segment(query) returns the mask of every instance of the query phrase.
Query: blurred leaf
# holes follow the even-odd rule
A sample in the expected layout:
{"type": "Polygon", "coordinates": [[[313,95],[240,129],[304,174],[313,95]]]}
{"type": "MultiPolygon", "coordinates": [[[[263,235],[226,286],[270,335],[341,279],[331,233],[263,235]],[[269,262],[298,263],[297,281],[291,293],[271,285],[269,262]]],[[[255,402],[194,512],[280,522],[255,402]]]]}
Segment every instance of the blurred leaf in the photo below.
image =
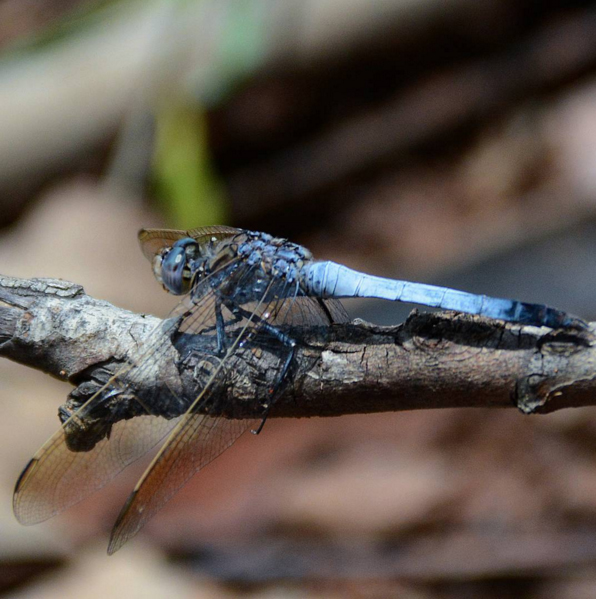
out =
{"type": "Polygon", "coordinates": [[[160,111],[157,116],[157,130],[153,173],[157,195],[162,202],[164,211],[170,223],[174,226],[184,228],[226,222],[227,210],[221,185],[214,174],[208,145],[205,116],[199,107],[186,104],[172,103],[160,111]]]}

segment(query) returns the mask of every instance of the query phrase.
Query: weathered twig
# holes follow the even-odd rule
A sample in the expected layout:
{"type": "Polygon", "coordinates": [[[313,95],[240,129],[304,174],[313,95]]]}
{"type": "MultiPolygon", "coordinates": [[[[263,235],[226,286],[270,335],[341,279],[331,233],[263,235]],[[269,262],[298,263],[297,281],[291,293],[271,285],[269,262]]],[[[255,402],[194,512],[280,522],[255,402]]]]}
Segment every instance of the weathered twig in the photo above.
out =
{"type": "MultiPolygon", "coordinates": [[[[361,321],[296,331],[299,341],[293,378],[277,402],[270,416],[285,417],[334,416],[346,414],[447,407],[517,407],[527,413],[596,404],[596,338],[589,332],[562,331],[502,323],[454,313],[427,314],[414,311],[403,325],[382,328],[361,321]]],[[[164,358],[137,383],[136,392],[154,394],[156,389],[184,385],[185,360],[166,360],[177,351],[163,321],[155,317],[132,313],[86,295],[80,286],[59,280],[0,277],[0,355],[43,371],[78,386],[70,395],[87,397],[107,378],[99,373],[114,372],[149,339],[165,344],[164,358]]],[[[254,416],[259,396],[266,392],[267,381],[257,380],[253,351],[239,347],[234,367],[234,383],[226,387],[230,407],[230,417],[254,416]]],[[[266,350],[258,353],[264,370],[272,357],[266,350]]],[[[195,334],[195,344],[204,337],[195,334]]]]}

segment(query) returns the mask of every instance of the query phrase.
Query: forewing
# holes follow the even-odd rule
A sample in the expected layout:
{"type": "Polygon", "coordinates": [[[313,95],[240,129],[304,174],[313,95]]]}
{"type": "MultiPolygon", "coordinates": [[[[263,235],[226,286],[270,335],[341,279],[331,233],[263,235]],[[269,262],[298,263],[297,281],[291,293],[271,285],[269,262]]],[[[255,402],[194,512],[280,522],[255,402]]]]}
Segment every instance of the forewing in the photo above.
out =
{"type": "Polygon", "coordinates": [[[200,243],[202,243],[208,239],[214,237],[219,240],[224,239],[242,232],[242,230],[237,228],[220,225],[216,225],[212,226],[202,227],[192,229],[187,231],[188,236],[194,238],[200,243]]]}
{"type": "Polygon", "coordinates": [[[139,231],[138,238],[144,255],[150,261],[162,248],[170,246],[176,241],[185,237],[191,237],[197,240],[199,244],[203,243],[212,238],[221,239],[240,233],[241,229],[223,226],[213,226],[209,227],[204,227],[188,230],[164,229],[143,229],[139,231]]]}
{"type": "Polygon", "coordinates": [[[178,419],[169,420],[152,416],[141,416],[130,420],[118,422],[114,425],[109,439],[103,439],[89,452],[75,452],[68,449],[64,428],[59,429],[37,453],[31,460],[17,481],[13,502],[14,512],[20,523],[28,525],[41,522],[77,503],[103,486],[122,470],[156,445],[176,424],[178,419]]]}
{"type": "MultiPolygon", "coordinates": [[[[213,373],[210,379],[185,416],[176,426],[153,461],[139,481],[123,508],[113,529],[108,551],[111,555],[140,530],[145,523],[199,470],[228,448],[245,430],[256,425],[260,421],[249,419],[235,420],[221,417],[212,397],[227,360],[231,358],[238,346],[246,340],[264,333],[264,322],[278,326],[282,325],[292,312],[298,289],[296,284],[286,284],[285,289],[268,290],[260,301],[252,307],[252,316],[238,327],[238,333],[218,368],[213,373]],[[288,299],[282,300],[270,299],[270,295],[284,296],[290,294],[288,299]]],[[[307,300],[311,316],[321,309],[315,301],[308,298],[297,298],[307,300]]],[[[184,325],[192,329],[192,315],[184,325]]],[[[319,318],[327,319],[325,314],[319,318]]]]}
{"type": "Polygon", "coordinates": [[[197,414],[189,414],[185,419],[183,425],[176,430],[176,434],[169,440],[165,451],[160,453],[159,458],[145,474],[129,497],[116,522],[109,542],[108,553],[112,554],[141,529],[144,525],[193,475],[219,455],[236,441],[248,428],[255,427],[259,420],[236,420],[197,414]]]}
{"type": "MultiPolygon", "coordinates": [[[[246,430],[258,422],[254,420],[232,420],[221,417],[209,404],[220,373],[217,368],[208,383],[183,416],[166,418],[156,413],[154,407],[143,404],[142,414],[114,424],[109,438],[103,439],[89,452],[72,451],[66,442],[66,427],[85,420],[86,412],[92,412],[101,400],[100,391],[67,421],[33,458],[19,479],[15,492],[14,509],[18,519],[25,524],[39,522],[67,508],[101,487],[125,467],[142,455],[169,433],[167,441],[137,485],[122,511],[113,533],[109,552],[114,552],[129,538],[134,535],[153,514],[161,508],[190,477],[227,448],[246,430]]],[[[234,336],[227,355],[228,359],[243,340],[259,338],[264,322],[280,327],[321,325],[345,318],[342,306],[337,302],[295,296],[298,290],[297,284],[285,284],[285,289],[267,290],[261,301],[250,307],[255,316],[232,326],[234,336]],[[289,298],[284,300],[270,299],[276,296],[289,298]]],[[[196,303],[188,298],[179,305],[168,326],[189,334],[215,333],[215,308],[218,296],[204,279],[200,302],[196,303]]],[[[123,392],[130,391],[131,385],[147,376],[155,366],[168,360],[162,343],[149,343],[134,362],[117,373],[109,382],[123,392]]],[[[187,235],[204,240],[213,235],[230,236],[239,231],[228,228],[210,228],[192,232],[165,230],[145,230],[147,247],[160,247],[187,235]]],[[[250,270],[246,267],[242,271],[250,281],[250,270]]]]}
{"type": "Polygon", "coordinates": [[[141,248],[144,255],[149,261],[164,247],[171,246],[174,242],[187,236],[185,230],[163,229],[143,229],[138,232],[138,237],[141,248]]]}
{"type": "MultiPolygon", "coordinates": [[[[62,425],[60,429],[46,442],[30,461],[17,481],[13,499],[13,507],[16,518],[23,524],[35,524],[57,514],[80,501],[103,486],[128,465],[142,456],[167,435],[178,423],[178,414],[164,415],[164,404],[180,401],[174,389],[162,389],[152,405],[140,400],[133,392],[134,387],[170,367],[174,368],[178,357],[171,345],[163,342],[163,336],[173,333],[189,313],[189,305],[193,308],[191,320],[195,333],[213,326],[214,293],[208,288],[199,307],[185,298],[173,311],[174,316],[164,322],[150,335],[140,351],[62,425]],[[101,410],[108,387],[116,394],[132,396],[137,415],[113,423],[108,439],[104,438],[88,451],[73,451],[68,445],[69,431],[84,427],[90,416],[101,410]]],[[[206,278],[200,285],[209,285],[206,278]]],[[[179,414],[186,412],[187,403],[179,414]]]]}

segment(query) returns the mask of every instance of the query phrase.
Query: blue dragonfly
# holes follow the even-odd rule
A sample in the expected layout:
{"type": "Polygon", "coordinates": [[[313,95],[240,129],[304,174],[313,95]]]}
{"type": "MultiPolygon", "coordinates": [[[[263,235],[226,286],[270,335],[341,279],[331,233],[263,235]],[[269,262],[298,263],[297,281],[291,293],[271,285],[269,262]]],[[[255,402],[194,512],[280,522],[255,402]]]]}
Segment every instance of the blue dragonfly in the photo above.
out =
{"type": "Polygon", "coordinates": [[[172,315],[136,350],[132,350],[124,365],[109,377],[88,397],[73,397],[58,411],[63,425],[31,459],[16,484],[13,507],[17,519],[24,524],[34,524],[57,514],[103,486],[120,471],[161,442],[160,448],[124,505],[112,531],[108,553],[114,553],[130,538],[198,471],[230,446],[246,429],[259,432],[275,400],[288,381],[297,345],[295,330],[300,327],[320,326],[348,320],[340,298],[378,298],[452,310],[523,325],[580,330],[588,328],[582,320],[552,307],[473,294],[442,287],[378,277],[362,273],[330,261],[316,261],[305,247],[262,233],[220,226],[188,230],[146,229],[138,234],[143,253],[151,261],[156,278],[169,293],[184,297],[172,315]],[[275,367],[268,369],[265,396],[252,411],[252,418],[231,418],[226,390],[233,385],[233,371],[240,366],[238,355],[246,349],[259,350],[275,345],[275,367]],[[156,372],[179,368],[182,362],[194,364],[191,388],[170,383],[159,386],[151,396],[140,396],[141,382],[156,372]],[[195,339],[188,349],[178,349],[163,342],[168,335],[172,339],[195,339]],[[209,339],[208,359],[195,347],[199,340],[209,339]]]}

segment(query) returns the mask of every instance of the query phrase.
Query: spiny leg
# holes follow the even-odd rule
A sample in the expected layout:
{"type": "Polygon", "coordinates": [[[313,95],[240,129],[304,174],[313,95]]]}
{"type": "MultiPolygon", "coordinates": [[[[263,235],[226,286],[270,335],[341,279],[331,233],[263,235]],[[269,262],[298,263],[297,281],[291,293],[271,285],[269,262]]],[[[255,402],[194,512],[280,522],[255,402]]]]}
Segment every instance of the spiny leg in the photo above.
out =
{"type": "Polygon", "coordinates": [[[278,396],[281,392],[287,376],[295,357],[296,344],[295,340],[291,340],[291,344],[283,366],[277,379],[275,386],[269,390],[270,399],[266,405],[263,413],[261,422],[256,430],[250,430],[253,434],[257,435],[261,432],[270,412],[271,408],[274,404],[278,396]]]}
{"type": "Polygon", "coordinates": [[[217,352],[219,356],[223,356],[225,352],[226,348],[225,335],[225,325],[221,308],[221,301],[218,297],[215,302],[216,329],[217,345],[217,352]]]}
{"type": "Polygon", "coordinates": [[[282,389],[295,356],[296,348],[296,341],[262,318],[258,315],[254,314],[238,305],[230,304],[228,307],[232,313],[236,315],[240,318],[251,318],[255,324],[261,326],[264,331],[285,346],[288,350],[288,352],[275,384],[269,391],[270,398],[265,407],[261,422],[259,426],[256,430],[250,430],[254,434],[259,434],[265,423],[272,407],[282,389]]]}

